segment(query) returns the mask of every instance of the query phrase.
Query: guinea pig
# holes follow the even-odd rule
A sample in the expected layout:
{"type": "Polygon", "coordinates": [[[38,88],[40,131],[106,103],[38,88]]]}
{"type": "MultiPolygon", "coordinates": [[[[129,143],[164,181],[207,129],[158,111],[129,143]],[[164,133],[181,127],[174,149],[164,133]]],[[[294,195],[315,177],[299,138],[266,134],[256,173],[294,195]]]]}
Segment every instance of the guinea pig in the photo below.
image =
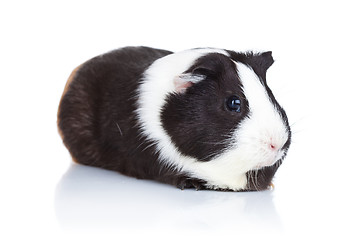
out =
{"type": "Polygon", "coordinates": [[[59,132],[74,161],[78,163],[117,171],[123,174],[141,179],[150,179],[174,185],[182,189],[187,188],[239,191],[255,191],[269,188],[273,177],[286,155],[291,141],[291,132],[286,113],[276,100],[267,83],[266,76],[267,69],[274,63],[271,52],[256,53],[252,52],[241,53],[222,49],[206,48],[192,49],[176,53],[165,50],[143,47],[124,47],[98,56],[82,64],[73,71],[66,84],[58,109],[58,126],[59,132]]]}

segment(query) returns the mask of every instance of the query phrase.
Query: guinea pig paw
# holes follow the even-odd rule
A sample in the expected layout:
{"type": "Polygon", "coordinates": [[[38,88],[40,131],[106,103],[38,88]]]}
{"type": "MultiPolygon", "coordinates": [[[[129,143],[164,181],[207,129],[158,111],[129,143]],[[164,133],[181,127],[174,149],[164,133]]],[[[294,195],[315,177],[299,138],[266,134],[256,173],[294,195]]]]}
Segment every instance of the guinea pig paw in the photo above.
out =
{"type": "Polygon", "coordinates": [[[196,191],[205,189],[204,183],[206,183],[203,180],[195,179],[187,177],[181,177],[178,182],[176,186],[182,190],[184,190],[186,188],[195,188],[196,191]]]}
{"type": "Polygon", "coordinates": [[[192,184],[196,191],[201,190],[202,190],[206,189],[203,184],[204,184],[204,182],[200,180],[197,180],[193,179],[192,184]]]}

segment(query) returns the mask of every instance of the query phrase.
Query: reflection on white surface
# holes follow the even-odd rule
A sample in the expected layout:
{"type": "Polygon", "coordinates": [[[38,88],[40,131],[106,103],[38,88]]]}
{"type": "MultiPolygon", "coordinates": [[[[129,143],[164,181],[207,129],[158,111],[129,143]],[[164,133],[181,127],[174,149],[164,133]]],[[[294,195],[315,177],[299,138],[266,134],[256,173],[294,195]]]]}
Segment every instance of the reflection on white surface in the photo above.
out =
{"type": "Polygon", "coordinates": [[[157,230],[188,229],[204,231],[216,229],[237,232],[249,232],[255,229],[261,229],[266,232],[280,231],[282,225],[272,200],[272,191],[256,192],[224,192],[210,191],[180,190],[172,186],[148,180],[139,180],[125,176],[115,172],[76,164],[72,164],[57,186],[55,197],[55,207],[58,220],[63,228],[73,230],[85,229],[89,231],[102,229],[130,231],[136,228],[157,230]]]}

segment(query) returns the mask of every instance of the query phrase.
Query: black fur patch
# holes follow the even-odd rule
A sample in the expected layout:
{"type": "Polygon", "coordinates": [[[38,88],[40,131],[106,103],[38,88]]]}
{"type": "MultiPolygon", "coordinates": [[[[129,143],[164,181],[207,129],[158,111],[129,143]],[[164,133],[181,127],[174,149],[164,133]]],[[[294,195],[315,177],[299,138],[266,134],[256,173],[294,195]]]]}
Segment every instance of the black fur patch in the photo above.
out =
{"type": "Polygon", "coordinates": [[[248,114],[248,103],[243,93],[241,84],[237,74],[235,64],[227,57],[222,54],[214,53],[210,53],[200,58],[196,62],[186,73],[200,74],[206,75],[206,79],[188,88],[185,93],[179,94],[170,94],[167,98],[161,114],[161,118],[163,126],[180,152],[185,155],[193,157],[202,161],[208,161],[220,154],[231,144],[229,137],[238,125],[248,114]],[[241,113],[233,112],[229,111],[226,106],[226,102],[227,98],[234,95],[239,96],[242,100],[242,109],[241,113]]]}
{"type": "Polygon", "coordinates": [[[63,137],[64,143],[75,160],[82,164],[94,166],[117,171],[135,177],[153,179],[178,185],[178,173],[161,165],[153,143],[140,136],[135,112],[137,99],[136,92],[144,71],[149,66],[157,59],[172,53],[168,51],[141,47],[127,47],[94,58],[83,64],[77,72],[64,95],[59,107],[58,120],[58,125],[63,137]]]}

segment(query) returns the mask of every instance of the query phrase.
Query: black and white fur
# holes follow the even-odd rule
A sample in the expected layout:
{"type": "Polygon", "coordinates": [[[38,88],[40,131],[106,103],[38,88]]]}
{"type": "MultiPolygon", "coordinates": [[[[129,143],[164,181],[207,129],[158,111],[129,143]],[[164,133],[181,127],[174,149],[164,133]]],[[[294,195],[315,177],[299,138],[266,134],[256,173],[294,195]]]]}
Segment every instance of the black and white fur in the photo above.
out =
{"type": "Polygon", "coordinates": [[[83,164],[114,170],[138,178],[153,179],[175,185],[181,188],[214,189],[239,191],[262,190],[268,188],[277,169],[282,162],[290,145],[291,133],[286,114],[275,99],[266,82],[266,72],[273,62],[271,52],[259,53],[239,53],[221,49],[205,48],[193,49],[177,53],[145,47],[125,47],[94,58],[83,64],[74,71],[67,84],[59,107],[58,118],[59,131],[74,160],[83,164]],[[227,99],[232,96],[237,96],[241,101],[241,111],[236,112],[228,110],[227,99]]]}

